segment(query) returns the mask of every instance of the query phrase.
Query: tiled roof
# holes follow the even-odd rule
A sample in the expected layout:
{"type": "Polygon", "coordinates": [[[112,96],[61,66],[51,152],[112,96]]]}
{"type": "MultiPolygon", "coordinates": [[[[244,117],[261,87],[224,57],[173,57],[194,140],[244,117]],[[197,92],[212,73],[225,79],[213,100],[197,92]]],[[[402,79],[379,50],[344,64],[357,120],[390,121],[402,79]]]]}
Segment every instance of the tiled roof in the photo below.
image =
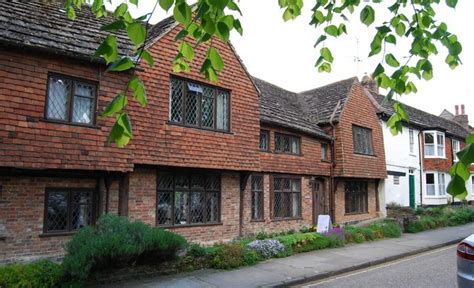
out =
{"type": "Polygon", "coordinates": [[[358,81],[356,77],[353,77],[348,79],[343,80],[321,87],[300,93],[305,103],[304,107],[311,116],[314,121],[319,124],[328,124],[333,113],[334,113],[334,121],[338,121],[350,91],[355,81],[358,81]],[[339,102],[339,106],[335,112],[333,111],[337,106],[339,102]]]}
{"type": "MultiPolygon", "coordinates": [[[[61,1],[55,1],[49,2],[37,0],[21,1],[16,0],[12,1],[0,1],[0,43],[11,46],[29,48],[90,60],[101,42],[110,32],[99,30],[102,25],[111,23],[115,20],[111,16],[97,19],[89,9],[85,7],[80,10],[76,11],[76,19],[71,22],[67,17],[61,1]]],[[[116,33],[119,51],[120,55],[133,55],[133,46],[126,35],[124,31],[116,33]]],[[[151,27],[149,31],[149,39],[157,38],[166,31],[172,24],[172,20],[168,18],[151,27]]]]}
{"type": "MultiPolygon", "coordinates": [[[[408,114],[410,118],[410,123],[427,129],[434,128],[439,128],[443,130],[452,135],[459,137],[463,139],[467,137],[468,131],[459,124],[453,121],[426,112],[407,105],[403,104],[405,109],[408,114]]],[[[381,111],[389,116],[390,116],[394,113],[393,102],[388,100],[382,95],[372,93],[372,94],[379,104],[383,107],[384,111],[381,111]]]]}
{"type": "Polygon", "coordinates": [[[260,101],[260,115],[261,121],[293,129],[319,137],[330,139],[330,136],[325,133],[322,129],[318,127],[317,123],[312,122],[303,110],[304,103],[301,101],[303,100],[298,94],[291,92],[265,81],[254,77],[254,80],[261,94],[260,101]]]}

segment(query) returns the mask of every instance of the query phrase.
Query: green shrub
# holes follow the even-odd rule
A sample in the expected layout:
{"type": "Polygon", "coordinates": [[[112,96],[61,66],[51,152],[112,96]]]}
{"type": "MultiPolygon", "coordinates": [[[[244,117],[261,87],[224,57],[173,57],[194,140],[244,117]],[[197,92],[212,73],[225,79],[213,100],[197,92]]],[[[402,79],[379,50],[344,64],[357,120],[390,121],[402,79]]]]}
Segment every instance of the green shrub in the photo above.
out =
{"type": "Polygon", "coordinates": [[[423,226],[423,230],[428,230],[437,228],[437,225],[433,217],[429,216],[424,216],[426,217],[422,217],[419,221],[422,226],[423,226]]]}
{"type": "Polygon", "coordinates": [[[391,221],[385,221],[379,224],[383,232],[385,238],[396,238],[400,237],[402,232],[400,227],[397,222],[391,221]]]}
{"type": "Polygon", "coordinates": [[[0,266],[0,287],[4,288],[35,288],[58,287],[60,283],[63,273],[60,265],[48,260],[41,260],[36,262],[25,264],[15,264],[3,266],[0,266]]]}
{"type": "Polygon", "coordinates": [[[284,245],[287,250],[286,253],[289,253],[289,251],[296,253],[316,250],[333,247],[339,247],[344,244],[335,237],[327,237],[317,233],[301,233],[299,234],[292,234],[281,236],[276,237],[273,239],[280,241],[284,245]]]}
{"type": "Polygon", "coordinates": [[[363,236],[365,235],[359,232],[355,232],[354,234],[353,232],[353,238],[355,243],[362,243],[366,241],[365,237],[363,236]]]}
{"type": "Polygon", "coordinates": [[[256,239],[259,240],[263,240],[269,238],[269,236],[266,232],[262,230],[263,231],[258,232],[255,236],[256,239]]]}
{"type": "Polygon", "coordinates": [[[228,244],[221,244],[217,245],[215,250],[212,253],[212,257],[211,264],[213,268],[222,269],[231,269],[239,267],[244,264],[244,258],[245,250],[240,244],[234,243],[228,244]]]}
{"type": "Polygon", "coordinates": [[[243,264],[247,266],[255,265],[257,263],[262,260],[262,258],[259,253],[255,250],[249,249],[247,249],[244,254],[243,259],[243,264]]]}
{"type": "Polygon", "coordinates": [[[418,221],[414,221],[410,223],[409,223],[406,229],[406,232],[409,233],[416,233],[421,232],[426,230],[421,222],[422,221],[416,220],[418,221]]]}
{"type": "Polygon", "coordinates": [[[461,225],[469,223],[474,221],[474,209],[473,209],[469,207],[463,207],[453,210],[453,211],[449,217],[449,224],[452,226],[457,225],[461,225]]]}
{"type": "Polygon", "coordinates": [[[139,221],[131,222],[125,217],[121,217],[113,215],[102,215],[94,227],[85,227],[79,230],[65,246],[66,254],[63,263],[64,271],[67,279],[80,280],[86,280],[92,271],[99,271],[104,269],[124,267],[138,263],[155,263],[169,260],[176,256],[177,251],[185,247],[187,243],[183,237],[168,231],[156,228],[152,228],[139,221]]]}
{"type": "Polygon", "coordinates": [[[188,248],[186,255],[187,256],[195,258],[203,257],[207,255],[207,251],[206,248],[203,247],[198,244],[195,243],[195,244],[190,245],[188,248]]]}

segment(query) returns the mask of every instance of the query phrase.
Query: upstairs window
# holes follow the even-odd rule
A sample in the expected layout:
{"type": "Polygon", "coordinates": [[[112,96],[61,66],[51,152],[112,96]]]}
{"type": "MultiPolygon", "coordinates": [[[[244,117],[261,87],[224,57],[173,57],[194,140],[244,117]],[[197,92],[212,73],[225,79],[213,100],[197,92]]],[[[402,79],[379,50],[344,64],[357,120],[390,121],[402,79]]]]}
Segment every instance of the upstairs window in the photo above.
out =
{"type": "Polygon", "coordinates": [[[328,158],[329,150],[329,145],[324,143],[322,144],[321,145],[321,160],[324,161],[329,161],[329,156],[328,158]]]}
{"type": "Polygon", "coordinates": [[[230,102],[229,93],[223,90],[181,79],[171,78],[170,83],[169,121],[173,123],[176,123],[191,127],[195,127],[213,130],[224,131],[229,131],[230,123],[230,102]]]}
{"type": "Polygon", "coordinates": [[[374,155],[373,146],[372,134],[372,130],[371,129],[353,125],[352,127],[353,135],[353,139],[354,153],[361,154],[370,155],[374,155]]]}
{"type": "Polygon", "coordinates": [[[457,140],[453,139],[452,141],[452,145],[453,161],[456,162],[458,161],[457,153],[460,151],[460,142],[457,140]]]}
{"type": "Polygon", "coordinates": [[[269,131],[265,130],[261,130],[260,133],[260,150],[263,151],[269,151],[269,131]]]}
{"type": "Polygon", "coordinates": [[[409,129],[409,149],[411,154],[414,154],[414,146],[415,144],[414,133],[413,129],[409,129]]]}
{"type": "Polygon", "coordinates": [[[289,135],[277,133],[275,133],[275,152],[291,154],[300,154],[300,138],[296,136],[289,135]]]}
{"type": "Polygon", "coordinates": [[[53,74],[49,75],[47,91],[47,99],[45,107],[45,119],[78,124],[93,125],[94,121],[95,112],[96,92],[97,88],[96,84],[90,81],[77,79],[70,77],[53,74]]]}
{"type": "Polygon", "coordinates": [[[425,131],[424,134],[424,155],[428,157],[437,157],[444,158],[445,156],[445,138],[444,133],[440,132],[432,131],[425,131]]]}

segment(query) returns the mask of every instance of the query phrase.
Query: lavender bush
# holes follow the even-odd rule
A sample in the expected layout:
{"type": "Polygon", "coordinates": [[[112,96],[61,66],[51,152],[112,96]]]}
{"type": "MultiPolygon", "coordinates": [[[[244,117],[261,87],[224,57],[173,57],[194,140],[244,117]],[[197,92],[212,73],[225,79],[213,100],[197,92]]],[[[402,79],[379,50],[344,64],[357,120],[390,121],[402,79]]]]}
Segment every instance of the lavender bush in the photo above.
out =
{"type": "Polygon", "coordinates": [[[266,239],[264,240],[256,240],[248,244],[247,243],[247,248],[250,249],[256,250],[262,257],[267,258],[274,257],[278,255],[279,253],[283,252],[285,248],[284,245],[277,240],[270,239],[266,239]]]}
{"type": "Polygon", "coordinates": [[[345,236],[344,231],[342,227],[334,227],[327,232],[322,235],[324,235],[329,237],[333,237],[338,240],[343,241],[345,240],[345,236]]]}

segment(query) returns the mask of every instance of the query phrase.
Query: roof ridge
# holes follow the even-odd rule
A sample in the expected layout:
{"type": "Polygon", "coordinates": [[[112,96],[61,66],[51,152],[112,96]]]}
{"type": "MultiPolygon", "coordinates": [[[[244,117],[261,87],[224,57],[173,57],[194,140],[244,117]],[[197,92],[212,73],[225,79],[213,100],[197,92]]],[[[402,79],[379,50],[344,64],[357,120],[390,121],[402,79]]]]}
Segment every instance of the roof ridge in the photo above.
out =
{"type": "Polygon", "coordinates": [[[263,82],[267,84],[275,87],[290,93],[297,95],[299,93],[297,93],[293,91],[287,90],[289,89],[282,88],[282,87],[265,80],[262,79],[258,77],[253,76],[251,77],[255,79],[255,80],[263,82]]]}
{"type": "Polygon", "coordinates": [[[352,76],[352,77],[345,79],[339,80],[335,82],[330,83],[322,86],[299,92],[296,93],[299,94],[304,94],[315,91],[316,90],[328,87],[329,86],[335,85],[340,83],[343,82],[350,80],[357,80],[359,79],[355,76],[352,76]]]}

